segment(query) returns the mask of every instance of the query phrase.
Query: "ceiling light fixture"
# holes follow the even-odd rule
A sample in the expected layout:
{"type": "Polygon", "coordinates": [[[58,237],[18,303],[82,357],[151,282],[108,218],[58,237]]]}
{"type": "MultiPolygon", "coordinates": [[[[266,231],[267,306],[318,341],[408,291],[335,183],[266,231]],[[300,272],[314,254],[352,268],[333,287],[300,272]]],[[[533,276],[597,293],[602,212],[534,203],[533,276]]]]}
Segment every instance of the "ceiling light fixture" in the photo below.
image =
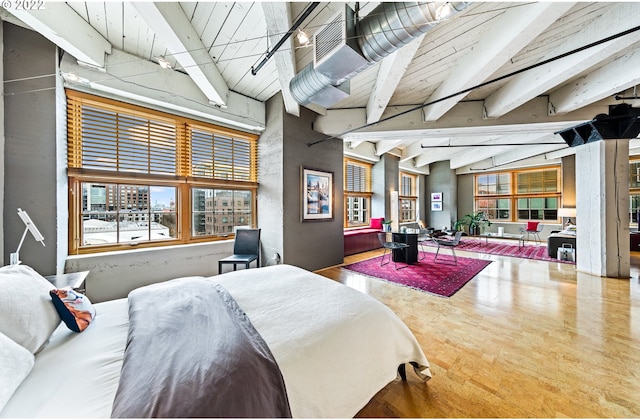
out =
{"type": "Polygon", "coordinates": [[[267,62],[273,55],[284,43],[289,37],[295,33],[295,31],[320,3],[318,2],[312,2],[307,8],[291,27],[267,54],[257,66],[251,66],[251,74],[255,76],[258,72],[267,62]]]}
{"type": "Polygon", "coordinates": [[[162,56],[156,58],[159,65],[164,69],[172,69],[172,67],[171,63],[162,56]]]}
{"type": "Polygon", "coordinates": [[[298,40],[299,44],[305,46],[309,44],[309,38],[307,34],[303,31],[299,29],[298,32],[298,34],[296,36],[298,40]]]}
{"type": "Polygon", "coordinates": [[[65,80],[70,83],[76,83],[81,84],[90,85],[90,81],[87,79],[83,77],[81,77],[73,73],[69,73],[63,72],[62,75],[65,80]]]}

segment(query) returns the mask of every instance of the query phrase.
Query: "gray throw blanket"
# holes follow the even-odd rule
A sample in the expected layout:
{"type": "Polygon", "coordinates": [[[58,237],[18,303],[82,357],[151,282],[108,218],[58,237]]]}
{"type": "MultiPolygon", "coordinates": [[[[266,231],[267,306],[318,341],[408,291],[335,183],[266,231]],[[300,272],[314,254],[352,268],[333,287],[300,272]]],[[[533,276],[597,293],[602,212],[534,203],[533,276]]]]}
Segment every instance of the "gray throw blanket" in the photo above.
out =
{"type": "Polygon", "coordinates": [[[129,293],[129,330],[121,375],[112,411],[113,417],[291,417],[285,386],[280,370],[267,345],[229,293],[220,285],[198,278],[186,278],[144,287],[129,293]]]}

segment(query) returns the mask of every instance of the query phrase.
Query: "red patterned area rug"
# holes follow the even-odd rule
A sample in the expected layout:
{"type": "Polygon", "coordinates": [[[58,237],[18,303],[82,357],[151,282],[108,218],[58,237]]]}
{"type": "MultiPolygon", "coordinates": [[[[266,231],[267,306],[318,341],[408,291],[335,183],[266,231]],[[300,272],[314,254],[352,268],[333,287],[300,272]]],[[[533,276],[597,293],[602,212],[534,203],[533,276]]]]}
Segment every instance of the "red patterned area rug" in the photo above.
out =
{"type": "MultiPolygon", "coordinates": [[[[450,297],[454,294],[488,265],[492,261],[467,258],[458,256],[456,266],[452,255],[438,255],[438,262],[433,261],[434,253],[429,253],[425,259],[401,269],[396,270],[393,262],[380,267],[381,256],[344,266],[344,268],[349,270],[409,287],[443,297],[450,297]]],[[[407,266],[403,263],[398,262],[397,267],[407,266]]],[[[384,261],[389,260],[387,254],[384,261]]]]}
{"type": "Polygon", "coordinates": [[[497,255],[523,258],[550,262],[567,263],[574,264],[576,262],[559,260],[558,259],[549,257],[546,245],[535,245],[527,243],[525,246],[519,247],[514,239],[512,242],[517,244],[512,244],[508,242],[501,241],[497,241],[490,239],[486,244],[484,239],[465,237],[455,249],[473,252],[497,255]]]}

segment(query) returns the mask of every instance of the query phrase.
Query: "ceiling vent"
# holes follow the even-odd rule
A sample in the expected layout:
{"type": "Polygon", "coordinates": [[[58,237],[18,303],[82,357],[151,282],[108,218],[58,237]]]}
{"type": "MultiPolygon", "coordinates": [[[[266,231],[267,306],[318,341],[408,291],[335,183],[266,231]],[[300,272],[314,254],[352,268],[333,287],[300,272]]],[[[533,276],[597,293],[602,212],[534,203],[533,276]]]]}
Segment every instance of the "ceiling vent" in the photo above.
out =
{"type": "Polygon", "coordinates": [[[314,62],[306,67],[291,80],[290,85],[291,94],[298,103],[304,105],[314,103],[327,108],[347,97],[349,93],[348,79],[391,54],[417,37],[426,32],[441,20],[449,17],[467,7],[469,2],[409,2],[401,3],[383,2],[361,20],[356,22],[354,11],[347,5],[314,35],[314,62]]]}
{"type": "Polygon", "coordinates": [[[329,79],[333,85],[338,85],[370,64],[362,55],[357,41],[355,19],[355,14],[347,4],[343,11],[339,13],[324,27],[314,35],[314,68],[329,79]]]}

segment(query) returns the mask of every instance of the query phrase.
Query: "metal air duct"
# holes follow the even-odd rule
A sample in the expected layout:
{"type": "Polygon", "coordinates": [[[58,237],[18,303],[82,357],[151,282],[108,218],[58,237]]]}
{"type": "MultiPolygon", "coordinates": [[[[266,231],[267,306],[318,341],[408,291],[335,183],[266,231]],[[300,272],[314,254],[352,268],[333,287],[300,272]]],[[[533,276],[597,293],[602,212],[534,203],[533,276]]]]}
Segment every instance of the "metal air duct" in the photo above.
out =
{"type": "Polygon", "coordinates": [[[311,64],[293,78],[290,83],[290,89],[293,97],[300,104],[304,105],[314,103],[327,107],[345,98],[349,94],[348,85],[342,85],[358,73],[394,52],[417,37],[425,33],[439,21],[466,8],[471,3],[465,2],[413,2],[391,3],[383,2],[367,16],[356,24],[353,11],[345,4],[345,10],[335,17],[314,36],[314,56],[315,67],[311,64]]]}

